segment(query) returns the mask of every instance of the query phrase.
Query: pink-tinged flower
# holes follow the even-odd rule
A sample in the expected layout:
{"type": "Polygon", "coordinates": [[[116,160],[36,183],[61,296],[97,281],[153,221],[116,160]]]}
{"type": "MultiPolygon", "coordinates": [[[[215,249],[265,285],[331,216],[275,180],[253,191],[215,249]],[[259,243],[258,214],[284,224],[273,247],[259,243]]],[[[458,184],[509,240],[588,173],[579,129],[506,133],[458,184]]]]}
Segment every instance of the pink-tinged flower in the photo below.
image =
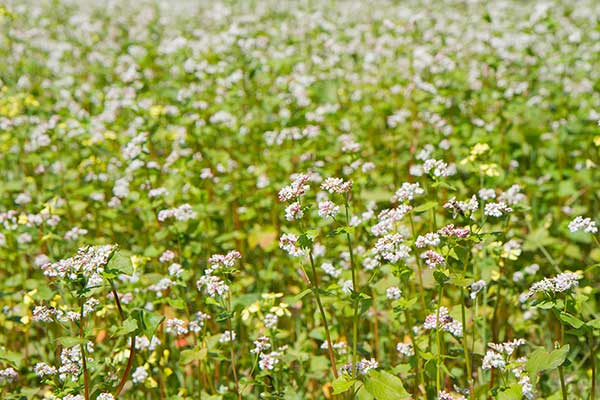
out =
{"type": "Polygon", "coordinates": [[[339,211],[339,206],[338,206],[334,203],[331,201],[327,200],[325,201],[319,202],[318,207],[318,215],[323,218],[327,218],[330,217],[334,218],[337,214],[339,211]]]}
{"type": "Polygon", "coordinates": [[[278,196],[280,201],[287,201],[295,199],[304,195],[309,188],[311,188],[307,184],[310,178],[308,174],[300,174],[290,185],[285,187],[280,190],[278,196]]]}
{"type": "Polygon", "coordinates": [[[352,188],[352,181],[345,181],[341,178],[329,177],[321,184],[321,188],[331,193],[336,193],[340,194],[349,192],[352,188]]]}
{"type": "Polygon", "coordinates": [[[421,258],[425,260],[426,265],[431,268],[434,268],[443,265],[445,265],[445,261],[444,257],[440,254],[432,250],[429,250],[421,254],[421,258]]]}
{"type": "Polygon", "coordinates": [[[304,253],[303,249],[298,246],[298,237],[295,235],[290,233],[286,233],[281,236],[279,243],[279,247],[285,251],[289,254],[295,257],[303,255],[304,253]]]}
{"type": "Polygon", "coordinates": [[[439,310],[427,316],[424,323],[423,328],[426,330],[431,330],[439,328],[452,334],[457,337],[462,337],[462,324],[458,321],[454,320],[448,313],[448,309],[444,306],[440,306],[439,310]],[[439,321],[438,318],[438,312],[439,314],[439,321]]]}
{"type": "Polygon", "coordinates": [[[438,230],[438,234],[445,237],[450,237],[465,238],[469,236],[470,232],[471,231],[467,228],[462,228],[456,227],[452,224],[450,224],[438,230]]]}
{"type": "Polygon", "coordinates": [[[292,203],[286,207],[285,212],[285,217],[287,221],[289,221],[298,220],[302,218],[304,214],[301,206],[299,202],[294,202],[292,203]]]}
{"type": "Polygon", "coordinates": [[[199,290],[203,287],[206,287],[207,292],[209,296],[214,298],[218,296],[222,297],[224,295],[229,291],[229,287],[224,281],[217,277],[212,275],[203,275],[197,282],[197,286],[199,290]]]}
{"type": "Polygon", "coordinates": [[[416,197],[424,194],[424,189],[421,188],[419,183],[410,183],[406,182],[395,192],[390,201],[394,203],[399,202],[410,202],[416,197]]]}

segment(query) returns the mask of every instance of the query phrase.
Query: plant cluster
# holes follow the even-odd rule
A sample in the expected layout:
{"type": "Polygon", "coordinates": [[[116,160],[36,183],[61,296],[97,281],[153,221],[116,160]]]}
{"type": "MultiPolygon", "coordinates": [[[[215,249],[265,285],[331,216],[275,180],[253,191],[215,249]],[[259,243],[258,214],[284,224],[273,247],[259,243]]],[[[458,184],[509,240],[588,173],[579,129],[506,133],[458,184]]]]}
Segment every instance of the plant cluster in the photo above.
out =
{"type": "Polygon", "coordinates": [[[0,398],[61,400],[186,399],[533,400],[596,399],[600,336],[598,211],[600,207],[600,4],[592,0],[506,1],[263,1],[257,2],[8,0],[0,5],[0,318],[0,398]]]}

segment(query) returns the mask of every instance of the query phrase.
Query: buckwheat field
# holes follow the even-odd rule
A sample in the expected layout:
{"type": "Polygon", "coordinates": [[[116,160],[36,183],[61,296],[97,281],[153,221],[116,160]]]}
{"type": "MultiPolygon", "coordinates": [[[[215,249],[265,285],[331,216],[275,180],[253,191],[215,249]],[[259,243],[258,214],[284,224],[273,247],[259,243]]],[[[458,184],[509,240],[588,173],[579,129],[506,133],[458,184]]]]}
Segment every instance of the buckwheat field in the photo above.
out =
{"type": "Polygon", "coordinates": [[[448,0],[367,1],[5,0],[0,7],[0,399],[105,400],[126,399],[195,400],[287,399],[436,400],[596,400],[600,337],[600,243],[597,223],[600,203],[600,5],[597,0],[506,1],[448,0]]]}

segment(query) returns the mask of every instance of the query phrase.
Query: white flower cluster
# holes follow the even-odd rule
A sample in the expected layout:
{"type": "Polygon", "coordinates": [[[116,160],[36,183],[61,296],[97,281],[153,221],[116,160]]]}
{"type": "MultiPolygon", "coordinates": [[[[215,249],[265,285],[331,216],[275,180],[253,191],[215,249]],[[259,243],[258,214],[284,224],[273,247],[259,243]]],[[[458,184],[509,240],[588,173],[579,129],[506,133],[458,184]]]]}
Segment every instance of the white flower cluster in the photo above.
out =
{"type": "Polygon", "coordinates": [[[453,218],[460,214],[460,215],[464,215],[471,214],[478,210],[479,206],[479,202],[474,194],[468,201],[457,201],[455,197],[450,198],[443,206],[443,208],[451,210],[453,213],[453,218]]]}
{"type": "Polygon", "coordinates": [[[439,311],[429,315],[426,318],[423,327],[426,330],[430,330],[437,329],[438,325],[443,330],[448,332],[457,337],[462,337],[463,330],[462,323],[454,319],[450,316],[446,307],[440,305],[439,311]],[[438,320],[438,312],[439,314],[439,323],[438,320]]]}
{"type": "Polygon", "coordinates": [[[299,248],[298,242],[299,238],[295,235],[291,233],[284,233],[280,238],[279,243],[279,247],[285,251],[292,256],[296,257],[304,255],[304,251],[300,246],[299,248]]]}
{"type": "Polygon", "coordinates": [[[321,269],[328,275],[334,278],[336,278],[340,277],[342,272],[341,269],[338,269],[334,267],[331,263],[322,263],[321,265],[321,269]]]}
{"type": "MultiPolygon", "coordinates": [[[[378,362],[373,358],[369,359],[363,359],[356,363],[356,371],[361,375],[366,375],[371,369],[375,369],[379,367],[378,362]]],[[[353,375],[352,367],[352,363],[347,363],[341,367],[341,370],[349,375],[353,375]]]]}
{"type": "Polygon", "coordinates": [[[423,236],[421,235],[418,236],[415,242],[415,246],[418,248],[423,248],[428,246],[432,246],[434,247],[439,245],[440,243],[440,238],[438,233],[433,232],[429,232],[423,236]]]}
{"type": "Polygon", "coordinates": [[[227,343],[235,341],[236,337],[236,333],[234,331],[230,330],[225,330],[221,335],[219,339],[219,343],[227,343]]]}
{"type": "Polygon", "coordinates": [[[165,332],[172,335],[177,336],[181,336],[186,335],[189,331],[186,322],[180,319],[173,318],[167,320],[165,326],[166,324],[165,332]]]}
{"type": "Polygon", "coordinates": [[[153,335],[151,339],[149,339],[145,336],[136,336],[135,339],[135,344],[134,342],[135,349],[139,351],[144,350],[154,351],[161,343],[160,339],[153,335]]]}
{"type": "Polygon", "coordinates": [[[598,229],[596,225],[596,222],[592,220],[588,217],[585,218],[581,216],[578,216],[569,223],[568,228],[572,233],[580,231],[587,233],[597,233],[598,229]]]}
{"type": "Polygon", "coordinates": [[[453,395],[450,393],[446,391],[443,390],[438,393],[438,395],[437,400],[466,400],[466,398],[462,395],[453,395]]]}
{"type": "Polygon", "coordinates": [[[134,371],[131,376],[133,384],[139,384],[144,382],[149,376],[148,372],[144,366],[138,366],[134,371]]]}
{"type": "Polygon", "coordinates": [[[326,218],[330,217],[335,218],[339,211],[340,207],[331,201],[329,200],[324,200],[326,201],[319,202],[318,205],[318,215],[322,218],[326,218]]]}
{"type": "Polygon", "coordinates": [[[289,221],[298,220],[302,218],[304,214],[301,206],[299,202],[296,201],[288,205],[285,210],[285,217],[287,221],[289,221]]]}
{"type": "Polygon", "coordinates": [[[196,283],[198,290],[200,290],[204,286],[210,297],[214,298],[218,296],[221,297],[229,292],[229,287],[223,279],[213,274],[218,272],[224,270],[234,267],[237,261],[241,259],[241,255],[237,250],[233,250],[224,255],[218,254],[212,255],[208,260],[209,267],[205,269],[205,274],[196,283]]]}
{"type": "Polygon", "coordinates": [[[447,163],[441,160],[431,159],[427,159],[424,163],[422,168],[426,174],[430,174],[436,177],[446,177],[454,174],[453,168],[450,168],[447,163]]]}
{"type": "Polygon", "coordinates": [[[228,269],[234,267],[237,262],[242,257],[240,252],[236,250],[233,250],[224,255],[222,254],[213,254],[208,260],[209,267],[205,272],[213,273],[216,271],[223,269],[228,269]]]}
{"type": "Polygon", "coordinates": [[[0,369],[0,384],[12,383],[18,379],[18,373],[11,367],[9,367],[4,369],[0,369]]]}
{"type": "Polygon", "coordinates": [[[81,348],[78,344],[77,346],[67,347],[62,349],[60,358],[61,360],[61,365],[58,371],[60,380],[65,381],[69,377],[71,377],[72,381],[76,381],[81,371],[82,365],[82,359],[81,348]]]}
{"type": "Polygon", "coordinates": [[[99,285],[102,281],[101,274],[116,246],[112,245],[105,245],[101,246],[86,246],[79,249],[76,255],[70,258],[61,260],[55,263],[48,263],[40,266],[45,276],[72,280],[77,278],[78,275],[83,275],[88,281],[88,287],[99,285]]]}
{"type": "Polygon", "coordinates": [[[486,352],[482,364],[482,369],[487,370],[494,368],[504,370],[508,362],[507,358],[511,356],[518,347],[526,343],[524,339],[515,339],[515,340],[499,344],[489,343],[488,345],[491,349],[486,352]]]}
{"type": "Polygon", "coordinates": [[[180,206],[175,208],[161,210],[158,214],[158,219],[161,223],[168,219],[173,218],[178,221],[182,221],[182,222],[194,219],[197,215],[196,213],[189,204],[184,204],[180,206]]]}
{"type": "Polygon", "coordinates": [[[336,193],[340,194],[349,192],[353,187],[352,181],[345,181],[340,178],[331,177],[327,177],[323,182],[320,187],[330,193],[336,193]]]}
{"type": "MultiPolygon", "coordinates": [[[[347,353],[348,347],[347,342],[342,340],[342,341],[335,343],[332,344],[333,349],[337,351],[338,354],[343,355],[347,353]]],[[[329,342],[325,341],[321,344],[320,348],[324,350],[328,350],[328,343],[329,342]]]]}
{"type": "Polygon", "coordinates": [[[470,285],[470,295],[471,299],[475,299],[476,298],[478,293],[486,287],[486,283],[483,279],[478,281],[474,282],[470,285]]]}
{"type": "Polygon", "coordinates": [[[410,202],[416,197],[424,194],[424,189],[420,187],[420,183],[412,183],[404,182],[401,186],[395,193],[392,197],[391,200],[392,203],[401,202],[399,203],[406,202],[410,202]]]}
{"type": "Polygon", "coordinates": [[[378,222],[371,228],[371,232],[376,236],[381,236],[385,234],[389,233],[393,231],[397,222],[401,220],[412,208],[411,206],[403,204],[395,208],[390,209],[386,209],[380,212],[378,216],[378,222]]]}
{"type": "Polygon", "coordinates": [[[202,287],[206,287],[206,290],[210,297],[214,298],[218,296],[223,297],[229,290],[229,286],[220,278],[216,276],[212,275],[203,275],[197,282],[197,287],[200,291],[202,287]]]}
{"type": "Polygon", "coordinates": [[[396,349],[401,355],[408,357],[415,355],[414,349],[412,344],[410,343],[405,343],[401,342],[397,344],[396,349]]]}
{"type": "Polygon", "coordinates": [[[561,273],[552,278],[546,278],[533,284],[530,288],[527,294],[527,298],[528,298],[540,292],[553,293],[563,293],[577,286],[581,277],[578,273],[567,271],[562,273],[561,273]]]}
{"type": "Polygon", "coordinates": [[[504,215],[512,212],[512,208],[511,208],[504,202],[499,202],[497,203],[492,202],[485,204],[484,210],[484,214],[487,216],[497,217],[498,218],[504,215]]]}
{"type": "Polygon", "coordinates": [[[394,286],[393,286],[386,289],[386,295],[387,299],[392,300],[396,300],[400,298],[402,293],[400,289],[398,287],[394,286]]]}
{"type": "Polygon", "coordinates": [[[280,201],[287,201],[295,199],[305,194],[310,187],[307,183],[310,179],[309,175],[305,174],[300,174],[290,185],[285,187],[280,190],[278,196],[280,201]]]}
{"type": "Polygon", "coordinates": [[[378,239],[372,252],[378,257],[391,263],[395,263],[400,260],[404,260],[408,258],[411,250],[409,246],[403,244],[403,237],[399,234],[389,234],[378,239]]]}
{"type": "Polygon", "coordinates": [[[437,252],[432,250],[428,250],[423,253],[420,256],[425,262],[428,267],[430,268],[434,268],[436,267],[445,265],[445,260],[443,256],[437,252]]]}

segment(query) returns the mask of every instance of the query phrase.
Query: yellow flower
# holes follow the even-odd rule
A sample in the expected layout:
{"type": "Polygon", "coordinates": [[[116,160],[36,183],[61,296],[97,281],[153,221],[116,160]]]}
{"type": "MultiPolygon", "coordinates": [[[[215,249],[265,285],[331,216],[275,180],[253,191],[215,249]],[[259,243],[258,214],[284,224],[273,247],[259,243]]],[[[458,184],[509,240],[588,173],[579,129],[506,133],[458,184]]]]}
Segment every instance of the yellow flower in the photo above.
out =
{"type": "Polygon", "coordinates": [[[263,299],[274,299],[283,297],[283,293],[263,293],[262,296],[263,299]]]}
{"type": "Polygon", "coordinates": [[[28,216],[25,214],[20,214],[18,218],[18,224],[22,225],[26,225],[29,221],[28,216]]]}
{"type": "Polygon", "coordinates": [[[259,302],[255,302],[248,307],[243,310],[242,311],[242,320],[246,321],[247,320],[249,319],[251,315],[260,311],[260,306],[259,302]]]}
{"type": "Polygon", "coordinates": [[[469,156],[461,161],[462,165],[466,164],[470,162],[474,162],[477,158],[490,150],[490,146],[488,144],[484,143],[479,143],[475,145],[474,145],[471,150],[469,156]]]}
{"type": "Polygon", "coordinates": [[[25,106],[33,108],[38,107],[39,107],[39,103],[32,95],[28,94],[23,101],[25,106]]]}
{"type": "Polygon", "coordinates": [[[32,304],[34,301],[32,297],[32,296],[36,294],[38,290],[37,289],[33,289],[25,294],[23,299],[23,303],[26,305],[32,304]]]}
{"type": "Polygon", "coordinates": [[[500,176],[500,169],[498,165],[494,163],[490,163],[492,164],[481,164],[480,167],[480,172],[485,175],[491,177],[495,177],[500,176]]]}
{"type": "Polygon", "coordinates": [[[288,305],[285,303],[280,303],[279,306],[275,306],[271,307],[270,312],[273,313],[279,317],[286,316],[291,316],[291,312],[287,309],[288,305]]]}
{"type": "Polygon", "coordinates": [[[153,105],[155,106],[151,106],[149,110],[150,116],[153,118],[157,118],[164,114],[165,112],[165,107],[161,105],[153,105]]]}

